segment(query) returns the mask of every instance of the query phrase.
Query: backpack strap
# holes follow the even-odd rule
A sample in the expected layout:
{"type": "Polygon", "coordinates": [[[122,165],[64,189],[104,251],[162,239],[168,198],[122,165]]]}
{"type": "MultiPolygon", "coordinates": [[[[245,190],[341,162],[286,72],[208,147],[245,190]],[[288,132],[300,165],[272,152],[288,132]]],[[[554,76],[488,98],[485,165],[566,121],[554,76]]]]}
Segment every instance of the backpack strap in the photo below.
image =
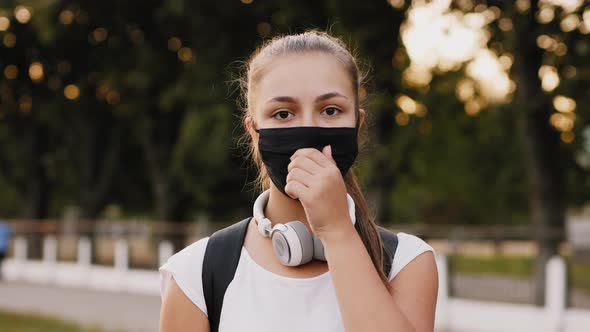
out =
{"type": "Polygon", "coordinates": [[[236,271],[247,229],[251,216],[239,222],[217,231],[210,236],[206,248],[203,262],[202,277],[203,290],[209,319],[210,331],[214,332],[218,332],[221,311],[224,296],[227,288],[234,277],[236,271]]]}
{"type": "MultiPolygon", "coordinates": [[[[217,332],[219,327],[220,317],[223,301],[226,290],[235,275],[247,229],[251,216],[239,222],[217,231],[210,236],[207,244],[203,263],[202,274],[202,278],[203,290],[208,314],[208,318],[211,332],[217,332]]],[[[377,227],[383,246],[383,270],[388,277],[391,270],[393,258],[397,248],[398,242],[397,234],[380,226],[377,227]]]]}
{"type": "Polygon", "coordinates": [[[391,271],[393,258],[397,249],[398,245],[398,237],[396,233],[380,226],[377,226],[378,231],[382,242],[383,250],[383,269],[386,276],[388,277],[391,271]]]}

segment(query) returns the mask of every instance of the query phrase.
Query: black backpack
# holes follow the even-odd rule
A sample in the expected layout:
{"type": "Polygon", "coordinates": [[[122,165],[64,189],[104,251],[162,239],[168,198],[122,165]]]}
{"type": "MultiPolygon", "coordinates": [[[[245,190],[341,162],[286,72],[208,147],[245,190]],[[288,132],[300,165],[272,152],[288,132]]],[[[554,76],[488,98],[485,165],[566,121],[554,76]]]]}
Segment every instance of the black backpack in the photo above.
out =
{"type": "MultiPolygon", "coordinates": [[[[233,279],[236,271],[247,229],[251,216],[237,223],[231,225],[212,234],[208,241],[204,257],[202,272],[202,278],[203,290],[209,319],[210,331],[217,332],[219,327],[219,321],[225,293],[228,286],[233,279]]],[[[397,234],[382,227],[378,226],[379,233],[384,247],[384,260],[383,267],[386,275],[389,275],[391,268],[391,262],[397,248],[398,242],[397,234]]]]}

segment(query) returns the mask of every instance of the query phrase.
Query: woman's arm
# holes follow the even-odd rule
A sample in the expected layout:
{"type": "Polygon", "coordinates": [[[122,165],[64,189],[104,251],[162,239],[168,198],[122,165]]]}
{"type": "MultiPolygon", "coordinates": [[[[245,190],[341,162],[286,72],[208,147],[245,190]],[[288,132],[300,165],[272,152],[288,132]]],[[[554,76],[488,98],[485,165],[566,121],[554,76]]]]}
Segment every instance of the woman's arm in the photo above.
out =
{"type": "Polygon", "coordinates": [[[438,279],[435,261],[432,254],[423,254],[407,265],[394,280],[392,294],[388,292],[373,264],[370,256],[352,223],[348,212],[346,200],[346,187],[342,176],[332,156],[331,147],[327,146],[321,152],[315,149],[298,149],[291,158],[285,191],[292,197],[299,199],[304,207],[307,219],[313,231],[321,240],[324,246],[345,327],[348,332],[421,331],[432,331],[438,286],[438,279]]]}
{"type": "Polygon", "coordinates": [[[210,329],[207,316],[194,304],[190,300],[178,286],[173,277],[172,277],[165,292],[160,314],[160,332],[180,332],[184,331],[199,332],[208,332],[210,329]]]}
{"type": "Polygon", "coordinates": [[[434,255],[430,252],[421,254],[406,266],[402,270],[390,283],[392,289],[390,294],[382,282],[360,237],[353,227],[347,227],[338,232],[324,234],[322,239],[326,252],[329,267],[335,287],[341,313],[347,331],[381,331],[413,331],[420,332],[433,330],[438,287],[438,275],[434,255]]]}

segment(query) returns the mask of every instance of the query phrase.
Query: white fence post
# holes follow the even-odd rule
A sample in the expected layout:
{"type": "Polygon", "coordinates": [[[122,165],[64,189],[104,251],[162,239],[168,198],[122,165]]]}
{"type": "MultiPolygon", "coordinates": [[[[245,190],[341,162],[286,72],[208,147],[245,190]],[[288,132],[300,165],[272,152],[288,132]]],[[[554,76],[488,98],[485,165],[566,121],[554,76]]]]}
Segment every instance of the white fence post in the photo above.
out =
{"type": "Polygon", "coordinates": [[[49,235],[44,238],[43,245],[43,260],[45,263],[52,264],[56,263],[57,259],[57,240],[55,236],[49,235]]]}
{"type": "Polygon", "coordinates": [[[19,261],[26,261],[27,259],[27,239],[24,237],[20,236],[15,238],[15,259],[19,261]]]}
{"type": "Polygon", "coordinates": [[[83,267],[89,267],[91,264],[91,256],[92,254],[91,249],[91,245],[90,241],[88,237],[80,237],[78,241],[78,264],[83,267]]]}
{"type": "Polygon", "coordinates": [[[162,266],[173,254],[173,246],[171,242],[169,241],[161,241],[159,245],[159,266],[162,266]]]}
{"type": "Polygon", "coordinates": [[[115,257],[114,261],[115,269],[121,271],[126,271],[128,268],[128,244],[127,240],[121,238],[116,240],[115,249],[115,257]]]}
{"type": "Polygon", "coordinates": [[[210,226],[208,215],[204,213],[199,213],[196,220],[195,227],[193,228],[196,234],[193,234],[199,239],[210,235],[210,231],[211,225],[210,226]]]}
{"type": "Polygon", "coordinates": [[[548,261],[546,266],[545,305],[545,309],[547,314],[550,331],[562,331],[565,311],[566,307],[567,285],[566,266],[564,260],[559,256],[554,256],[548,261]]]}
{"type": "Polygon", "coordinates": [[[435,325],[437,330],[445,331],[450,329],[449,322],[450,322],[449,299],[449,274],[447,258],[445,255],[440,255],[436,254],[436,262],[438,273],[439,282],[438,295],[436,307],[435,325]]]}

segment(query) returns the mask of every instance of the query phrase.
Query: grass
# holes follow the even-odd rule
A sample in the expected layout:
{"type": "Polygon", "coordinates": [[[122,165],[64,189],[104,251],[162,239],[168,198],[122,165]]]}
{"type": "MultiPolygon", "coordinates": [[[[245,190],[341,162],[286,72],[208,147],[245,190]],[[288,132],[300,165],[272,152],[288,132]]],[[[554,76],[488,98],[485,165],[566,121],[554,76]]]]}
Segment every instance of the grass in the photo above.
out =
{"type": "Polygon", "coordinates": [[[572,287],[584,289],[590,292],[590,264],[576,264],[574,265],[570,265],[571,272],[570,281],[572,287]]]}
{"type": "MultiPolygon", "coordinates": [[[[534,260],[532,257],[518,256],[498,256],[486,257],[457,255],[449,256],[449,267],[455,273],[482,275],[487,275],[508,276],[522,278],[533,278],[534,274],[534,260]]],[[[569,278],[571,288],[578,288],[590,291],[590,263],[572,263],[570,259],[566,259],[570,274],[569,278]]]]}
{"type": "Polygon", "coordinates": [[[473,256],[454,255],[449,257],[449,267],[452,272],[465,274],[510,276],[515,277],[527,278],[532,277],[533,273],[534,263],[532,259],[528,257],[498,256],[485,257],[473,256]]]}
{"type": "Polygon", "coordinates": [[[82,332],[103,332],[102,329],[95,327],[83,327],[77,324],[60,320],[48,316],[33,314],[23,314],[4,311],[0,311],[0,326],[2,332],[82,332]]]}

